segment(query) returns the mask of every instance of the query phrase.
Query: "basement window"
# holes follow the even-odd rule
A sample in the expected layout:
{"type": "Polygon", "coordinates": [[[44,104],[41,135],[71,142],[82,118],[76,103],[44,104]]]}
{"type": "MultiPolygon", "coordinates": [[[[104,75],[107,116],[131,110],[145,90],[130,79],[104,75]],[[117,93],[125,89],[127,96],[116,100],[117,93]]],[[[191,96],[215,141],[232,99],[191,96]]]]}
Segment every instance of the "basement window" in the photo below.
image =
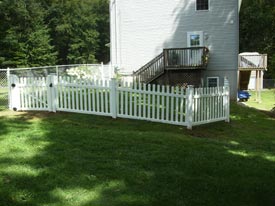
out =
{"type": "Polygon", "coordinates": [[[219,77],[207,77],[207,87],[218,87],[219,85],[219,77]]]}
{"type": "Polygon", "coordinates": [[[199,11],[205,11],[209,10],[209,0],[196,0],[196,10],[199,11]]]}

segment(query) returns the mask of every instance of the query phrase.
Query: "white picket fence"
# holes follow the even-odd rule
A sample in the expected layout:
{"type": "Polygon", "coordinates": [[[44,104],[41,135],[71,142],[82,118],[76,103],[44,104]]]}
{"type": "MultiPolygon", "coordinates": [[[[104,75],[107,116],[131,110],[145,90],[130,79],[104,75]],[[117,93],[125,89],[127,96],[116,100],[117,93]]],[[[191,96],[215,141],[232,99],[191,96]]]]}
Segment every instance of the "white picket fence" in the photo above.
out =
{"type": "Polygon", "coordinates": [[[19,78],[15,75],[11,75],[9,80],[10,88],[10,109],[19,110],[47,111],[54,112],[59,111],[101,115],[107,116],[151,121],[186,126],[190,129],[195,125],[203,124],[218,121],[229,121],[229,87],[201,88],[194,88],[191,86],[186,89],[177,87],[154,85],[136,84],[120,82],[114,79],[107,81],[80,80],[72,77],[58,77],[54,75],[50,75],[46,78],[39,78],[31,77],[19,78]]]}

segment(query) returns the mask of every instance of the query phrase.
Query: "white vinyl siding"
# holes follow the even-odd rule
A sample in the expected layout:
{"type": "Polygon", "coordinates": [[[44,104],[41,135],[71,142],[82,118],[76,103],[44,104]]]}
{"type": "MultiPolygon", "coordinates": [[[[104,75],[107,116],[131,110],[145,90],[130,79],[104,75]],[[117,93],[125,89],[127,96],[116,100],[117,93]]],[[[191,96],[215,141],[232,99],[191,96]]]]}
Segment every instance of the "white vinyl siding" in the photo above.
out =
{"type": "MultiPolygon", "coordinates": [[[[156,1],[148,0],[115,0],[116,5],[117,23],[111,23],[112,42],[111,63],[117,63],[121,71],[125,71],[130,74],[140,68],[162,52],[164,48],[181,48],[188,47],[187,36],[187,32],[192,31],[203,31],[203,46],[209,47],[210,55],[207,69],[203,74],[206,80],[207,76],[222,76],[227,75],[231,85],[237,85],[237,75],[239,46],[238,9],[238,0],[213,0],[209,1],[209,10],[206,12],[200,12],[196,10],[196,0],[160,0],[156,1]],[[115,30],[117,33],[118,38],[115,38],[115,30]],[[117,25],[116,31],[114,25],[117,25]],[[114,58],[117,57],[117,62],[114,58]]],[[[111,14],[114,14],[114,10],[111,10],[111,14]]]]}

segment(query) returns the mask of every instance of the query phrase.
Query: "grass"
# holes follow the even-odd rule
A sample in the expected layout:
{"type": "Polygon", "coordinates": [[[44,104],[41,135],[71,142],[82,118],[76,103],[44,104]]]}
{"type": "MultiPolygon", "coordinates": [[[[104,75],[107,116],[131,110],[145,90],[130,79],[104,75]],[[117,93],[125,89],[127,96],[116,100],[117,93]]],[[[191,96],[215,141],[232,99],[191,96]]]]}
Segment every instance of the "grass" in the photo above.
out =
{"type": "Polygon", "coordinates": [[[263,102],[259,103],[255,101],[256,95],[255,91],[252,91],[248,92],[252,95],[251,97],[246,104],[251,107],[253,107],[261,110],[270,111],[274,106],[275,108],[275,89],[267,89],[262,91],[261,90],[261,95],[262,101],[263,102]]]}
{"type": "Polygon", "coordinates": [[[67,113],[16,113],[5,111],[0,113],[0,205],[7,206],[103,206],[112,205],[147,206],[155,205],[159,206],[210,205],[234,206],[275,205],[275,119],[254,109],[232,104],[231,109],[231,123],[222,122],[196,127],[191,132],[182,127],[148,122],[123,119],[114,119],[107,117],[67,113]]]}
{"type": "Polygon", "coordinates": [[[0,111],[6,110],[8,107],[8,88],[3,88],[3,87],[1,88],[0,86],[0,111]]]}

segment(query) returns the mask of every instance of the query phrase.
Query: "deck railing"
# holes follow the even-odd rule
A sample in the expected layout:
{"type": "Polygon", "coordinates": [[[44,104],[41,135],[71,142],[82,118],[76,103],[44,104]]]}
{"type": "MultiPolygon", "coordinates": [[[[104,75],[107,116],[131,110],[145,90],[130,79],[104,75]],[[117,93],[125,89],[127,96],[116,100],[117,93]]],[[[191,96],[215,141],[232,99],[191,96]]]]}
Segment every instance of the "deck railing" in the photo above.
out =
{"type": "Polygon", "coordinates": [[[149,83],[163,74],[165,70],[178,69],[204,69],[207,67],[209,56],[209,52],[208,48],[204,47],[192,47],[188,48],[176,48],[164,49],[163,52],[152,60],[135,72],[133,74],[135,82],[149,83]]]}
{"type": "Polygon", "coordinates": [[[209,56],[209,52],[208,48],[204,47],[193,47],[189,48],[178,48],[164,49],[165,68],[170,69],[197,69],[202,68],[200,69],[205,69],[208,63],[209,56]]]}
{"type": "Polygon", "coordinates": [[[267,68],[267,54],[261,54],[257,55],[239,55],[239,61],[238,66],[240,70],[250,70],[261,69],[263,70],[267,68]]]}

